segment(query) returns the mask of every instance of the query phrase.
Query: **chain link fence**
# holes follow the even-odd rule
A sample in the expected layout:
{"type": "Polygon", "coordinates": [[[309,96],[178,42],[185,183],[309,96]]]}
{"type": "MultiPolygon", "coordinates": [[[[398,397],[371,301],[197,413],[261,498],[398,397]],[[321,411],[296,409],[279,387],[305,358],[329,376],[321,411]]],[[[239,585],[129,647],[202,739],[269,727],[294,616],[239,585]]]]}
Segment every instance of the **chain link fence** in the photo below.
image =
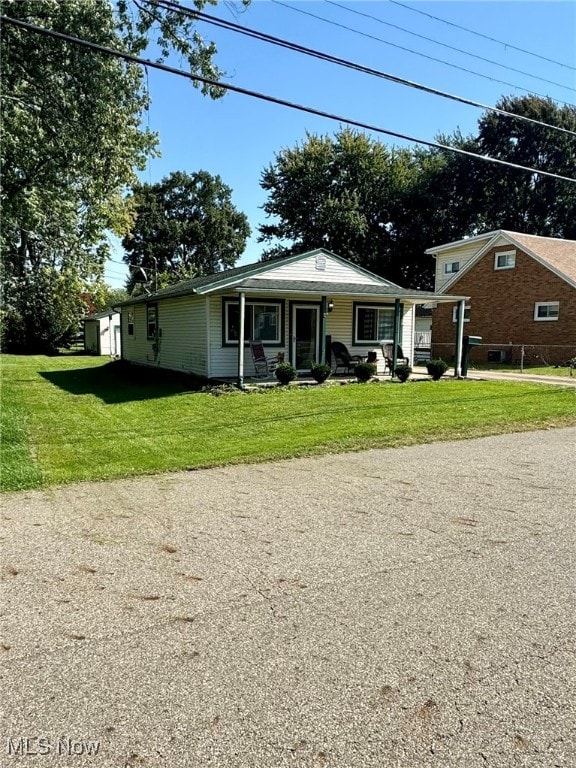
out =
{"type": "MultiPolygon", "coordinates": [[[[469,365],[480,364],[484,367],[491,364],[496,365],[509,365],[523,369],[533,367],[575,367],[576,353],[576,341],[570,344],[551,345],[500,343],[484,343],[470,348],[469,359],[469,365]]],[[[455,343],[432,342],[432,354],[434,358],[441,358],[448,362],[455,362],[455,343]]]]}

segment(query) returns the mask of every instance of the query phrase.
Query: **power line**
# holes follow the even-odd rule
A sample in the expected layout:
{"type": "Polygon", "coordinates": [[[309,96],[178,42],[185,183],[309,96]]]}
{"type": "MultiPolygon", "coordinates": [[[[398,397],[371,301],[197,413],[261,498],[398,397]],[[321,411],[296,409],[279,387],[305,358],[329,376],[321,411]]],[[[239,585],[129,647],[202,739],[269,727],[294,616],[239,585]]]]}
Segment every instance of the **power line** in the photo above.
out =
{"type": "Polygon", "coordinates": [[[199,20],[230,31],[237,32],[251,38],[270,43],[277,46],[366,74],[381,78],[391,82],[489,111],[508,117],[520,120],[563,133],[576,136],[576,132],[559,126],[555,126],[529,117],[486,105],[466,98],[455,95],[378,70],[279,38],[202,12],[198,12],[165,0],[157,0],[157,4],[167,8],[178,10],[182,15],[193,16],[199,20]]]}
{"type": "MultiPolygon", "coordinates": [[[[382,38],[337,22],[327,18],[288,4],[279,0],[270,0],[272,2],[295,12],[300,13],[337,27],[403,51],[447,66],[490,81],[496,83],[510,87],[528,94],[535,95],[545,99],[550,97],[532,90],[527,89],[517,85],[452,63],[386,40],[382,38]]],[[[567,106],[574,106],[571,102],[555,99],[556,102],[567,106]]]]}
{"type": "Polygon", "coordinates": [[[576,71],[576,67],[544,56],[534,52],[514,45],[508,42],[499,40],[474,30],[410,6],[397,0],[387,0],[391,3],[410,11],[427,17],[450,26],[467,32],[492,42],[502,45],[506,48],[512,49],[562,67],[576,71]]]}
{"type": "Polygon", "coordinates": [[[346,6],[334,0],[323,0],[328,4],[349,12],[369,19],[381,24],[401,31],[424,40],[465,55],[519,74],[574,92],[576,92],[576,89],[525,71],[510,66],[464,50],[446,43],[442,42],[392,23],[379,18],[375,16],[346,6]]]}
{"type": "Polygon", "coordinates": [[[458,148],[396,132],[356,120],[331,113],[234,85],[217,81],[163,64],[122,52],[79,38],[5,16],[1,16],[0,21],[34,32],[58,39],[144,66],[149,66],[153,68],[213,87],[220,88],[299,111],[335,121],[373,132],[382,134],[413,143],[419,144],[507,167],[576,184],[576,179],[546,171],[479,154],[458,148]]]}

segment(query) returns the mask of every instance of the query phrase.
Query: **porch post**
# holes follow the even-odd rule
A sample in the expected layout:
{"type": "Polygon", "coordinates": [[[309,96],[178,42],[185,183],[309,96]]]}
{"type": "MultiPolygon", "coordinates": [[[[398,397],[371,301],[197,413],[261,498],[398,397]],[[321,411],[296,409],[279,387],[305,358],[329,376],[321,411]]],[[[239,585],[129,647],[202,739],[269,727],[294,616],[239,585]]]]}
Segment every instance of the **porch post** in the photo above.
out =
{"type": "Polygon", "coordinates": [[[395,375],[394,372],[397,366],[397,358],[398,354],[397,349],[400,342],[400,299],[395,299],[394,316],[394,329],[393,352],[393,356],[392,377],[395,375]]]}
{"type": "Polygon", "coordinates": [[[325,363],[326,352],[326,348],[327,304],[327,297],[322,295],[321,302],[321,317],[320,340],[320,346],[318,358],[318,362],[321,364],[325,363]]]}
{"type": "Polygon", "coordinates": [[[244,335],[245,311],[245,294],[242,290],[239,294],[239,328],[238,351],[238,387],[243,390],[244,382],[244,344],[245,340],[244,335]]]}
{"type": "Polygon", "coordinates": [[[462,362],[463,340],[464,319],[465,311],[465,299],[458,302],[457,313],[456,345],[455,356],[455,378],[462,378],[462,362]]]}

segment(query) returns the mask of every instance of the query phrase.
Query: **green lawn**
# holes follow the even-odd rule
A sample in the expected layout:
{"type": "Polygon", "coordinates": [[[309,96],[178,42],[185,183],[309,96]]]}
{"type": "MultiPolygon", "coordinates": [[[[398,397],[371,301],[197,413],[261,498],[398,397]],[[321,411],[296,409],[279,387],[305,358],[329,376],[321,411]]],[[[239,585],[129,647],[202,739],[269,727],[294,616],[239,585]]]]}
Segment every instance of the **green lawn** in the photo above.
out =
{"type": "Polygon", "coordinates": [[[526,374],[567,377],[572,375],[576,377],[576,370],[567,366],[560,367],[552,366],[527,366],[522,371],[518,365],[489,363],[483,364],[474,363],[468,367],[469,372],[485,370],[488,371],[499,371],[513,373],[522,373],[526,374]]]}
{"type": "Polygon", "coordinates": [[[181,382],[150,380],[142,369],[128,378],[105,359],[86,357],[29,357],[4,355],[2,359],[2,489],[11,490],[83,480],[101,479],[186,468],[195,468],[234,463],[470,437],[549,426],[576,424],[576,392],[571,388],[503,382],[432,381],[279,389],[262,393],[215,396],[187,390],[181,382]]]}

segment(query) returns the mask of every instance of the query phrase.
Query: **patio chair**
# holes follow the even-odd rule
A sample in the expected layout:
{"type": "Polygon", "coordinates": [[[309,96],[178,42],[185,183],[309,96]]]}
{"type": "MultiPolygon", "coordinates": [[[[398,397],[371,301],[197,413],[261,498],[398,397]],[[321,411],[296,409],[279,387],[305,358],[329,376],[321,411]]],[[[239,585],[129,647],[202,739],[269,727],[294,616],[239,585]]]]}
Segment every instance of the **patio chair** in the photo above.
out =
{"type": "Polygon", "coordinates": [[[358,355],[351,355],[346,347],[343,343],[336,341],[332,341],[331,346],[332,355],[334,356],[335,364],[334,373],[337,373],[339,367],[345,368],[347,374],[357,365],[362,362],[362,358],[358,355]]]}
{"type": "Polygon", "coordinates": [[[255,378],[266,379],[264,378],[269,378],[273,375],[278,364],[278,358],[266,358],[263,344],[261,341],[251,340],[249,341],[255,372],[255,378]]]}
{"type": "MultiPolygon", "coordinates": [[[[394,347],[393,343],[382,343],[382,351],[386,366],[390,372],[391,376],[393,375],[394,360],[393,359],[393,351],[394,347]]],[[[405,356],[399,343],[396,348],[396,365],[403,365],[401,364],[409,365],[409,358],[405,356]]]]}

